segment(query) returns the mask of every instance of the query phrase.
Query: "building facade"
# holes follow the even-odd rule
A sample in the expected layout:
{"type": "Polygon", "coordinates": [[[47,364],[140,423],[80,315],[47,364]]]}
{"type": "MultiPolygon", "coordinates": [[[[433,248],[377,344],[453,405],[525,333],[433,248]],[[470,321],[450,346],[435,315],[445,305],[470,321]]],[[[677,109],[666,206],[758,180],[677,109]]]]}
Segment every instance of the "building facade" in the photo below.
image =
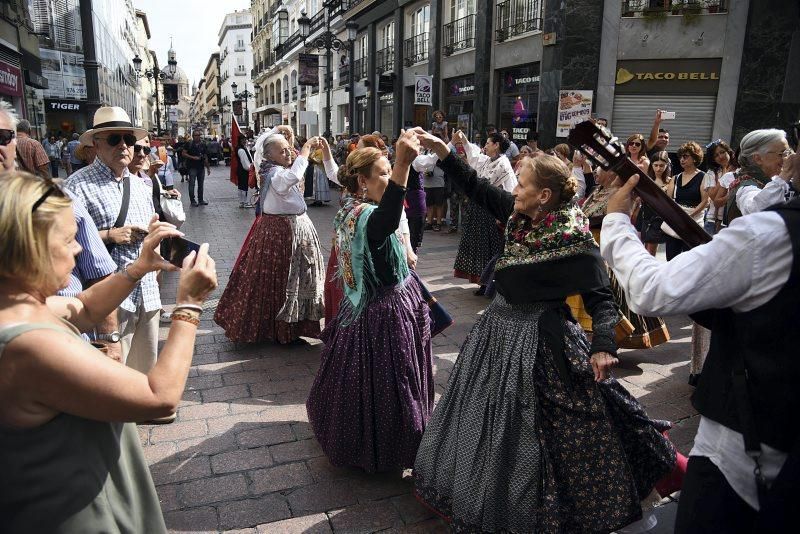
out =
{"type": "Polygon", "coordinates": [[[208,135],[215,136],[221,136],[221,116],[220,107],[221,103],[220,90],[220,53],[216,52],[211,55],[204,71],[203,98],[203,115],[206,120],[208,135]]]}
{"type": "Polygon", "coordinates": [[[247,97],[247,104],[234,104],[237,99],[234,95],[233,87],[235,83],[237,95],[243,93],[254,94],[254,86],[251,81],[254,60],[252,48],[252,16],[250,10],[240,10],[226,15],[219,32],[218,42],[220,57],[220,115],[221,125],[220,132],[222,136],[230,136],[231,116],[236,106],[237,118],[241,127],[254,127],[253,119],[255,106],[255,100],[254,96],[247,97]]]}

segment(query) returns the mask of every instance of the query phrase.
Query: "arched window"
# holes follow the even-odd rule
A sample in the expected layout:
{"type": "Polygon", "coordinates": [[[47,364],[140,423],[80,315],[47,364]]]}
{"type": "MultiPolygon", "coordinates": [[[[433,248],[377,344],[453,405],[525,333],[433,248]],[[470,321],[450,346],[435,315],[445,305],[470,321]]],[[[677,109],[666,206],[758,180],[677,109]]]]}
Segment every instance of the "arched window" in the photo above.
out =
{"type": "Polygon", "coordinates": [[[275,103],[275,85],[276,84],[272,83],[270,84],[269,103],[272,105],[276,104],[275,103]]]}
{"type": "Polygon", "coordinates": [[[296,101],[298,97],[298,78],[297,71],[293,70],[291,73],[291,93],[292,91],[291,97],[292,101],[296,101]]]}
{"type": "Polygon", "coordinates": [[[283,103],[281,88],[281,81],[279,78],[276,82],[276,92],[277,94],[276,103],[280,104],[283,103]]]}

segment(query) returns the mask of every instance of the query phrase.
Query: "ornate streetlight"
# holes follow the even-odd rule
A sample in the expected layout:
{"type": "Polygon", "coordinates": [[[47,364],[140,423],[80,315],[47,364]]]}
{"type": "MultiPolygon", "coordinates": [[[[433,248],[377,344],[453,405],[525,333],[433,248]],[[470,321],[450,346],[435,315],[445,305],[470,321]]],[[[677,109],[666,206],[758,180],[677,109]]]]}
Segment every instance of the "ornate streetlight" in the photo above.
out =
{"type": "MultiPolygon", "coordinates": [[[[248,100],[256,95],[247,90],[247,83],[245,83],[244,90],[241,92],[237,93],[238,86],[235,81],[231,85],[231,90],[232,88],[234,98],[238,100],[244,100],[244,106],[245,128],[249,128],[248,100]]],[[[258,87],[255,87],[256,91],[258,91],[258,87]]]]}
{"type": "Polygon", "coordinates": [[[133,60],[134,70],[137,77],[141,78],[145,77],[155,82],[156,120],[156,131],[158,136],[162,135],[160,106],[159,101],[159,83],[168,79],[174,79],[177,69],[177,63],[175,51],[171,47],[168,53],[168,64],[166,69],[162,70],[155,66],[142,72],[141,68],[143,61],[137,54],[133,60]]]}
{"type": "MultiPolygon", "coordinates": [[[[309,36],[311,21],[303,11],[298,21],[301,36],[306,47],[320,51],[325,51],[326,65],[325,85],[326,91],[326,107],[325,130],[323,134],[327,139],[331,139],[331,101],[332,79],[332,52],[343,50],[352,51],[357,34],[358,24],[351,20],[346,23],[347,40],[342,42],[330,29],[330,13],[331,1],[327,0],[323,5],[326,30],[310,41],[306,42],[309,36]]],[[[352,65],[352,56],[350,62],[352,65]]]]}

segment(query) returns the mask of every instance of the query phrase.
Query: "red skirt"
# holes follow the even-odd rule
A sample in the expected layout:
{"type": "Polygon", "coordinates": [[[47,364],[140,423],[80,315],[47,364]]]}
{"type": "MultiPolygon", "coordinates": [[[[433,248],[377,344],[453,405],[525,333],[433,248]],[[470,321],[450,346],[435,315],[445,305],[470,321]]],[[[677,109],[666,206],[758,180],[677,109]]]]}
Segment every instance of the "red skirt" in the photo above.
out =
{"type": "Polygon", "coordinates": [[[328,326],[338,313],[339,305],[344,295],[341,278],[336,276],[338,267],[338,256],[336,247],[332,247],[330,257],[327,266],[324,289],[325,319],[325,325],[328,326]]]}
{"type": "Polygon", "coordinates": [[[288,343],[302,336],[317,338],[320,333],[320,321],[305,320],[295,323],[289,323],[275,319],[286,300],[287,280],[290,268],[294,235],[291,224],[286,217],[265,214],[257,219],[246,239],[215,313],[214,321],[225,330],[226,335],[231,341],[246,342],[276,341],[280,343],[288,343]]]}

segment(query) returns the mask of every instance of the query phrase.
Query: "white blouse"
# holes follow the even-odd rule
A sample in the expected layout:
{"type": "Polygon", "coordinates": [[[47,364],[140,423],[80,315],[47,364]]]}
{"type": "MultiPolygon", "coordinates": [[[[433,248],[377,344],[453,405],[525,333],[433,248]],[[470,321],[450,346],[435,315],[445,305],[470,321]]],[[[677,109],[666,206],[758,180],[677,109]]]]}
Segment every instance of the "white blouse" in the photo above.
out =
{"type": "MultiPolygon", "coordinates": [[[[467,163],[476,170],[479,177],[487,179],[492,185],[499,187],[511,193],[517,184],[517,178],[509,160],[504,154],[494,160],[482,153],[480,148],[476,144],[468,143],[464,147],[467,157],[467,163]]],[[[419,172],[431,172],[439,158],[435,153],[418,155],[413,162],[412,167],[419,172]]],[[[453,150],[452,142],[448,147],[453,150]]]]}
{"type": "Polygon", "coordinates": [[[300,215],[306,211],[306,204],[299,186],[300,182],[304,180],[304,175],[309,161],[304,157],[298,156],[290,168],[283,168],[274,173],[268,190],[263,197],[263,212],[267,214],[280,215],[300,215]]]}

